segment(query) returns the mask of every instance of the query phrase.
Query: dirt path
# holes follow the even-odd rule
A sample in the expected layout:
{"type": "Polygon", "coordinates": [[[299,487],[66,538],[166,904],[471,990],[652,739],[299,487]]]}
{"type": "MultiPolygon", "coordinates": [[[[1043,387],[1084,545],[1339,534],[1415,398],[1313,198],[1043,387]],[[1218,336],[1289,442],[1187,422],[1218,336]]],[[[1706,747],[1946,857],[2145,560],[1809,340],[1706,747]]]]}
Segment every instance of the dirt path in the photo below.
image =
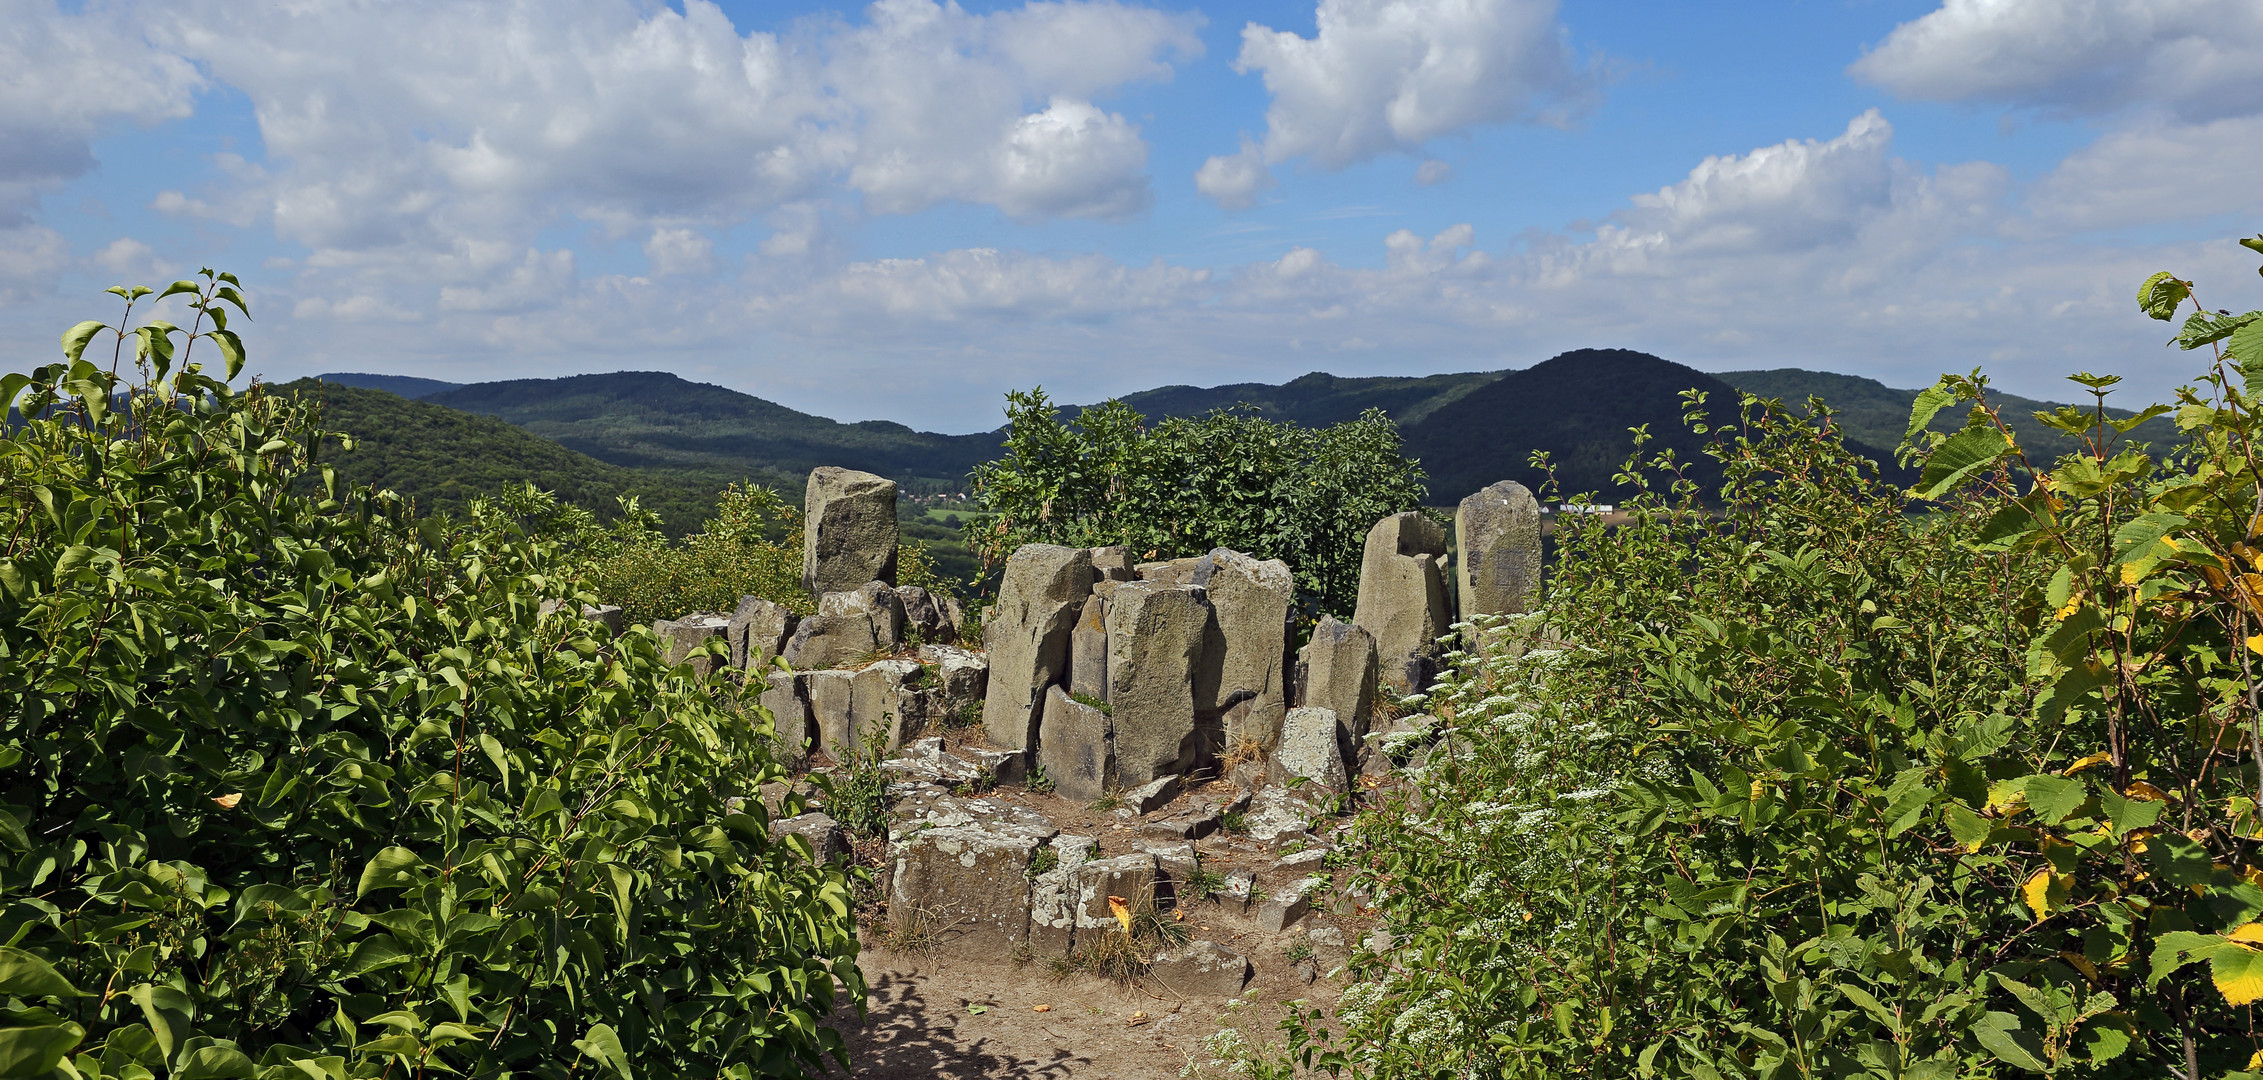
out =
{"type": "MultiPolygon", "coordinates": [[[[1042,963],[1023,966],[940,956],[912,957],[873,951],[860,964],[871,988],[865,1021],[845,1014],[834,1025],[845,1037],[858,1080],[970,1080],[996,1078],[1076,1078],[1080,1080],[1159,1080],[1174,1077],[1201,1052],[1200,1041],[1217,1030],[1230,1011],[1221,1000],[1181,999],[1084,975],[1056,983],[1042,963]]],[[[1260,1003],[1248,1006],[1249,1020],[1267,1029],[1277,1014],[1266,1004],[1292,997],[1333,999],[1336,989],[1325,981],[1305,987],[1287,971],[1262,969],[1245,996],[1260,1003]]]]}

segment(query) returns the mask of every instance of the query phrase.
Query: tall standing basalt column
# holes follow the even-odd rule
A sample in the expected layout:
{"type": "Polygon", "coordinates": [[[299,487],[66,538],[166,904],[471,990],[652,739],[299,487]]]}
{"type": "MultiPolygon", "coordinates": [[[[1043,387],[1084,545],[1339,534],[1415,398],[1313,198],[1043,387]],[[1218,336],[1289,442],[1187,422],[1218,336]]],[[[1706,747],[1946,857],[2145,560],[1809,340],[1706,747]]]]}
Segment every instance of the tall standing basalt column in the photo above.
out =
{"type": "Polygon", "coordinates": [[[1455,573],[1461,618],[1465,621],[1475,615],[1519,614],[1533,609],[1542,594],[1542,535],[1538,502],[1528,489],[1514,481],[1501,481],[1462,499],[1456,514],[1457,561],[1455,573]]]}
{"type": "Polygon", "coordinates": [[[987,741],[1000,748],[1027,751],[1036,743],[1045,690],[1063,679],[1068,665],[1070,633],[1094,584],[1095,574],[1090,550],[1030,543],[1015,551],[1006,562],[997,599],[983,625],[984,645],[991,663],[983,719],[987,741]]]}
{"type": "Polygon", "coordinates": [[[1437,640],[1450,629],[1450,612],[1441,562],[1446,550],[1444,529],[1419,512],[1405,512],[1382,519],[1368,532],[1354,622],[1375,636],[1381,682],[1399,695],[1426,690],[1436,668],[1437,640]]]}
{"type": "Polygon", "coordinates": [[[894,586],[899,535],[896,517],[897,488],[894,482],[872,474],[828,466],[813,470],[808,479],[805,498],[803,583],[813,597],[835,592],[853,592],[872,580],[894,586]]]}

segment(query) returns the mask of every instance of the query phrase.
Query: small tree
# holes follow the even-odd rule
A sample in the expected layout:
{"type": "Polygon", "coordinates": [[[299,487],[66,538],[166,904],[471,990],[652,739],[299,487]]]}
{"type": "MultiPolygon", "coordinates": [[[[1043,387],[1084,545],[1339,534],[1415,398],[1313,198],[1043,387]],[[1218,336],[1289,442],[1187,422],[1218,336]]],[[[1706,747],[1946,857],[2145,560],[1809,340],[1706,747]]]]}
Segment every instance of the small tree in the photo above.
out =
{"type": "Polygon", "coordinates": [[[1398,429],[1381,410],[1369,410],[1356,420],[1315,429],[1226,409],[1195,418],[1169,418],[1149,428],[1131,405],[1111,400],[1064,423],[1042,390],[1008,393],[1009,430],[1005,458],[978,466],[972,478],[977,499],[997,516],[968,525],[968,538],[988,565],[996,565],[1022,544],[1035,542],[1077,546],[1125,545],[1140,560],[1185,557],[1224,547],[1288,563],[1309,606],[1348,616],[1356,595],[1365,533],[1380,517],[1420,508],[1426,475],[1417,463],[1402,456],[1398,429]]]}

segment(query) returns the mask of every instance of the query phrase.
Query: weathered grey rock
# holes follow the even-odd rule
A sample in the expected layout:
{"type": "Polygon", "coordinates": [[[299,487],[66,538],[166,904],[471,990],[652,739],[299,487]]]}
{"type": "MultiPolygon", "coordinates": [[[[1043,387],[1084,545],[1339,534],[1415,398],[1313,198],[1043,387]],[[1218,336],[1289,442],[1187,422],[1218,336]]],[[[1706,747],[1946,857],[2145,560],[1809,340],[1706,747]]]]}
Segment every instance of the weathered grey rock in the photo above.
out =
{"type": "Polygon", "coordinates": [[[815,615],[800,619],[782,654],[788,665],[796,670],[815,670],[841,667],[869,656],[878,650],[878,644],[871,619],[860,613],[843,615],[815,615]]]}
{"type": "Polygon", "coordinates": [[[1112,720],[1100,708],[1074,701],[1059,685],[1047,689],[1037,756],[1038,764],[1054,784],[1056,795],[1073,802],[1088,803],[1099,799],[1117,784],[1112,720]]]}
{"type": "Polygon", "coordinates": [[[1093,594],[1086,600],[1070,636],[1067,683],[1071,695],[1106,701],[1107,645],[1105,618],[1107,598],[1112,593],[1117,582],[1104,579],[1095,583],[1093,594]]]}
{"type": "Polygon", "coordinates": [[[1314,897],[1323,892],[1328,885],[1327,879],[1319,877],[1308,877],[1281,886],[1269,894],[1256,915],[1257,926],[1262,932],[1279,933],[1294,925],[1310,912],[1314,897]]]}
{"type": "Polygon", "coordinates": [[[769,831],[774,838],[790,835],[799,836],[809,843],[817,863],[821,864],[850,855],[850,847],[845,830],[836,820],[822,813],[811,812],[795,817],[772,821],[769,831]]]}
{"type": "Polygon", "coordinates": [[[980,786],[986,775],[977,763],[942,751],[940,739],[917,739],[904,748],[903,755],[880,762],[880,768],[901,779],[926,783],[949,790],[980,786]]]}
{"type": "MultiPolygon", "coordinates": [[[[611,635],[617,636],[625,629],[625,617],[622,608],[617,605],[584,605],[578,607],[580,618],[604,627],[611,635]]],[[[573,606],[571,600],[543,600],[538,608],[538,615],[545,616],[568,610],[573,606]]]]}
{"type": "Polygon", "coordinates": [[[895,588],[876,580],[864,584],[853,590],[823,594],[819,601],[818,615],[835,617],[862,615],[870,620],[877,650],[893,652],[902,641],[905,624],[905,610],[895,588]]]}
{"type": "Polygon", "coordinates": [[[1120,546],[1089,548],[1098,579],[1106,581],[1124,581],[1133,579],[1133,566],[1128,547],[1120,546]]]}
{"type": "Polygon", "coordinates": [[[991,785],[1022,783],[1026,778],[1026,757],[1022,753],[967,747],[961,752],[973,760],[991,785]]]}
{"type": "Polygon", "coordinates": [[[1436,640],[1450,630],[1450,618],[1445,579],[1439,559],[1445,552],[1444,530],[1419,512],[1406,512],[1381,519],[1370,531],[1366,539],[1354,622],[1374,635],[1379,659],[1379,675],[1383,685],[1402,695],[1425,691],[1436,667],[1436,640]]]}
{"type": "MultiPolygon", "coordinates": [[[[655,622],[654,631],[661,647],[663,662],[671,666],[682,663],[709,640],[724,640],[727,636],[730,618],[721,614],[699,613],[672,620],[663,619],[655,622]]],[[[692,659],[692,668],[697,677],[704,678],[720,666],[721,661],[708,655],[692,659]]]]}
{"type": "Polygon", "coordinates": [[[904,632],[908,638],[914,636],[923,643],[949,643],[956,641],[958,626],[954,605],[949,604],[926,589],[918,586],[901,586],[895,590],[904,610],[904,632]]]}
{"type": "Polygon", "coordinates": [[[1306,932],[1307,938],[1315,948],[1337,953],[1343,952],[1345,948],[1345,937],[1343,931],[1336,927],[1313,927],[1306,932]]]}
{"type": "Polygon", "coordinates": [[[1271,864],[1274,871],[1318,871],[1324,863],[1330,849],[1325,847],[1315,846],[1285,855],[1271,864]]]}
{"type": "Polygon", "coordinates": [[[733,668],[758,671],[767,666],[772,658],[780,656],[798,621],[798,615],[783,606],[758,596],[743,596],[731,617],[727,630],[733,668]]]}
{"type": "Polygon", "coordinates": [[[926,668],[913,659],[883,660],[858,670],[853,677],[851,716],[854,743],[861,746],[867,739],[879,739],[879,753],[891,754],[924,732],[933,695],[925,689],[926,668]]]}
{"type": "Polygon", "coordinates": [[[1177,797],[1181,789],[1180,780],[1177,775],[1167,775],[1134,789],[1124,791],[1122,796],[1125,807],[1142,816],[1161,808],[1177,797]]]}
{"type": "Polygon", "coordinates": [[[1462,620],[1478,614],[1514,614],[1528,611],[1540,594],[1542,578],[1542,534],[1538,503],[1527,487],[1512,481],[1501,481],[1462,499],[1456,514],[1456,533],[1459,563],[1456,569],[1457,596],[1462,620]]]}
{"type": "Polygon", "coordinates": [[[1197,709],[1215,717],[1227,746],[1252,738],[1261,746],[1272,746],[1288,704],[1287,667],[1287,623],[1295,582],[1285,562],[1258,559],[1221,547],[1207,555],[1211,564],[1202,584],[1214,613],[1212,637],[1197,684],[1197,709]]]}
{"type": "Polygon", "coordinates": [[[1030,943],[1040,954],[1065,955],[1074,946],[1077,910],[1083,898],[1077,879],[1078,869],[1089,860],[1098,846],[1093,837],[1056,836],[1049,844],[1054,857],[1051,866],[1036,875],[1033,882],[1030,915],[1030,943]]]}
{"type": "Polygon", "coordinates": [[[1142,787],[1163,776],[1191,771],[1197,756],[1194,682],[1212,616],[1201,588],[1137,581],[1120,584],[1109,598],[1106,619],[1108,642],[1108,701],[1112,714],[1119,784],[1128,788],[1142,787]]]}
{"type": "Polygon", "coordinates": [[[1335,712],[1320,708],[1299,708],[1289,712],[1284,722],[1281,740],[1271,759],[1271,779],[1278,784],[1298,777],[1328,791],[1344,791],[1349,783],[1341,747],[1342,733],[1335,712]]]}
{"type": "Polygon", "coordinates": [[[1255,875],[1248,870],[1235,870],[1227,873],[1222,884],[1214,897],[1221,905],[1235,911],[1246,911],[1256,890],[1255,875]]]}
{"type": "Polygon", "coordinates": [[[836,762],[847,762],[856,744],[852,719],[855,672],[841,669],[822,669],[802,673],[801,689],[808,704],[819,747],[836,762]]]}
{"type": "Polygon", "coordinates": [[[1357,756],[1358,772],[1364,776],[1387,776],[1397,764],[1389,753],[1395,745],[1403,755],[1411,753],[1408,743],[1421,737],[1433,722],[1426,714],[1379,721],[1372,725],[1366,737],[1361,741],[1357,756]]]}
{"type": "Polygon", "coordinates": [[[1213,942],[1194,941],[1185,946],[1165,952],[1150,962],[1150,975],[1166,989],[1181,996],[1194,997],[1231,998],[1239,995],[1251,976],[1253,967],[1244,956],[1213,942]]]}
{"type": "Polygon", "coordinates": [[[1271,845],[1282,843],[1288,838],[1302,835],[1317,812],[1305,796],[1276,785],[1257,792],[1243,816],[1247,834],[1251,839],[1271,845]]]}
{"type": "Polygon", "coordinates": [[[765,677],[766,685],[758,702],[773,718],[774,738],[781,751],[783,764],[797,771],[806,766],[811,746],[818,741],[807,696],[806,676],[792,672],[770,671],[765,677]]]}
{"type": "Polygon", "coordinates": [[[1057,832],[1050,827],[972,821],[966,824],[909,830],[890,843],[891,871],[890,921],[899,932],[920,928],[934,934],[940,950],[957,954],[997,958],[1029,939],[1033,854],[1057,832]]]}
{"type": "Polygon", "coordinates": [[[919,650],[918,657],[923,663],[930,665],[935,688],[941,693],[938,707],[942,716],[956,716],[982,703],[986,689],[989,669],[988,659],[984,654],[950,645],[926,645],[919,650]]]}
{"type": "Polygon", "coordinates": [[[1114,916],[1108,902],[1108,896],[1120,896],[1133,912],[1152,905],[1156,891],[1157,865],[1154,855],[1140,852],[1086,862],[1075,869],[1075,880],[1079,897],[1075,920],[1079,939],[1092,930],[1121,933],[1121,924],[1114,916]]]}
{"type": "Polygon", "coordinates": [[[1149,854],[1155,857],[1161,879],[1165,884],[1188,881],[1199,869],[1199,855],[1194,845],[1184,841],[1143,841],[1141,847],[1149,854]]]}
{"type": "Polygon", "coordinates": [[[808,479],[805,498],[803,584],[812,595],[855,590],[870,580],[895,584],[898,537],[896,514],[897,489],[894,482],[876,475],[828,466],[813,470],[808,479]]]}
{"type": "Polygon", "coordinates": [[[942,640],[957,642],[964,633],[966,622],[963,606],[958,599],[948,596],[935,597],[939,615],[949,632],[942,640]]]}
{"type": "Polygon", "coordinates": [[[1338,622],[1331,616],[1323,616],[1305,647],[1299,652],[1299,705],[1332,710],[1350,740],[1362,740],[1370,727],[1371,711],[1378,683],[1377,653],[1374,636],[1356,624],[1338,622]]]}
{"type": "Polygon", "coordinates": [[[1203,803],[1186,812],[1166,819],[1143,823],[1138,830],[1141,835],[1162,838],[1194,840],[1203,838],[1216,831],[1221,821],[1222,807],[1211,803],[1203,803]]]}
{"type": "Polygon", "coordinates": [[[983,719],[988,742],[1002,748],[1027,751],[1036,742],[1045,689],[1059,681],[1067,661],[1069,634],[1095,579],[1090,550],[1044,545],[1026,545],[1009,556],[1001,580],[999,597],[982,629],[991,667],[983,719]]]}
{"type": "Polygon", "coordinates": [[[1133,570],[1133,579],[1168,585],[1200,585],[1209,568],[1207,556],[1196,556],[1177,559],[1138,563],[1133,570]]]}

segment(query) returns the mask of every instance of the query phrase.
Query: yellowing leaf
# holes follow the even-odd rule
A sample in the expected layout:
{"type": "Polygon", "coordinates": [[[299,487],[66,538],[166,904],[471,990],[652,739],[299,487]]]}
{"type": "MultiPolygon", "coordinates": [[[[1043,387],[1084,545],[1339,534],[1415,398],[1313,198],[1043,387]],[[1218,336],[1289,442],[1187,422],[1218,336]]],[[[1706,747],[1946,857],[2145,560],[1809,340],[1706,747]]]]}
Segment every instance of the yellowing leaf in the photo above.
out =
{"type": "Polygon", "coordinates": [[[2023,899],[2038,921],[2046,917],[2055,907],[2063,906],[2067,898],[2072,879],[2071,875],[2055,875],[2048,868],[2038,871],[2024,883],[2021,890],[2023,899]]]}
{"type": "Polygon", "coordinates": [[[2168,796],[2158,788],[2144,781],[2133,781],[2123,793],[2126,798],[2155,802],[2168,802],[2168,796]]]}
{"type": "Polygon", "coordinates": [[[2217,952],[2210,959],[2212,980],[2230,1005],[2239,1006],[2263,1000],[2263,949],[2252,948],[2242,943],[2217,952]]]}
{"type": "Polygon", "coordinates": [[[1132,914],[1124,897],[1111,895],[1107,897],[1110,911],[1123,927],[1125,933],[1129,935],[1132,931],[1132,914]]]}
{"type": "Polygon", "coordinates": [[[2100,752],[2083,757],[2069,766],[2064,770],[2063,775],[2073,775],[2087,768],[2111,761],[2110,753],[2100,752]]]}
{"type": "Polygon", "coordinates": [[[241,793],[232,793],[215,797],[210,800],[224,809],[233,809],[240,802],[243,797],[241,793]]]}
{"type": "Polygon", "coordinates": [[[2263,635],[2253,635],[2246,639],[2247,646],[2253,651],[2259,653],[2263,653],[2263,635]]]}
{"type": "Polygon", "coordinates": [[[2069,951],[2062,951],[2059,955],[2061,959],[2082,973],[2093,982],[2099,981],[2100,974],[2095,965],[2080,953],[2069,951]]]}
{"type": "Polygon", "coordinates": [[[2083,593],[2077,592],[2055,614],[2056,620],[2063,621],[2073,616],[2083,606],[2084,598],[2083,593]]]}
{"type": "Polygon", "coordinates": [[[2248,923],[2237,928],[2225,935],[2228,940],[2259,947],[2263,947],[2263,924],[2253,923],[2248,923]]]}
{"type": "Polygon", "coordinates": [[[2120,575],[2121,583],[2125,586],[2135,586],[2141,581],[2144,575],[2144,569],[2139,562],[2131,562],[2122,564],[2120,575]]]}

